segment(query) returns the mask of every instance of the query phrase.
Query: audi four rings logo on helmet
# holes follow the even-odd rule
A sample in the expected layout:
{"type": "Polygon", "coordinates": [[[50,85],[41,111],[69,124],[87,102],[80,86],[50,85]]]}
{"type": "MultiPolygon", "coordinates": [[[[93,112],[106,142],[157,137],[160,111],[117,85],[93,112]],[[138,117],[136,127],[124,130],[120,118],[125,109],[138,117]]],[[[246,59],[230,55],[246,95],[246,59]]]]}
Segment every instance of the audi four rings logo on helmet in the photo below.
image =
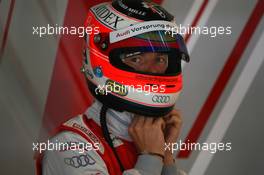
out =
{"type": "Polygon", "coordinates": [[[123,21],[124,23],[125,21],[122,17],[117,15],[118,14],[113,12],[115,11],[110,10],[107,6],[107,4],[102,4],[100,5],[93,8],[92,7],[92,11],[95,15],[98,20],[109,27],[113,29],[115,29],[119,27],[119,23],[123,21]]]}
{"type": "Polygon", "coordinates": [[[70,158],[64,158],[64,163],[71,166],[75,168],[84,167],[86,167],[88,165],[94,165],[96,162],[92,157],[87,154],[83,154],[85,155],[75,156],[74,156],[70,158]]]}
{"type": "Polygon", "coordinates": [[[170,100],[170,96],[155,95],[152,97],[152,101],[155,103],[168,103],[170,100]]]}

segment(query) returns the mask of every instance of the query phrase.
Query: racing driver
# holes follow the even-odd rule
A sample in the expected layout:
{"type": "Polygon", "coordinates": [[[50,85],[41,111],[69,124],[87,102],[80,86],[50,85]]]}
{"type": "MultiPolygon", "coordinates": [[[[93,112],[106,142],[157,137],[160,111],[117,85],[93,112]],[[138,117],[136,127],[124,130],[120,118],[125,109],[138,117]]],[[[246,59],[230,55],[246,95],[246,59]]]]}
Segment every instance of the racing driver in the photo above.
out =
{"type": "Polygon", "coordinates": [[[189,62],[189,56],[183,40],[182,36],[167,31],[173,27],[177,27],[173,16],[160,6],[153,3],[141,0],[117,0],[93,6],[89,11],[84,27],[93,26],[99,26],[100,32],[84,36],[85,44],[82,71],[86,78],[89,90],[95,98],[93,104],[82,114],[73,118],[62,124],[50,140],[51,142],[74,143],[81,143],[90,144],[92,149],[86,148],[83,152],[79,150],[69,149],[46,151],[38,157],[36,162],[38,175],[168,175],[181,175],[186,174],[177,167],[174,156],[170,150],[165,148],[166,144],[176,142],[181,129],[182,121],[179,111],[174,109],[176,101],[182,88],[182,79],[181,60],[189,62]]]}

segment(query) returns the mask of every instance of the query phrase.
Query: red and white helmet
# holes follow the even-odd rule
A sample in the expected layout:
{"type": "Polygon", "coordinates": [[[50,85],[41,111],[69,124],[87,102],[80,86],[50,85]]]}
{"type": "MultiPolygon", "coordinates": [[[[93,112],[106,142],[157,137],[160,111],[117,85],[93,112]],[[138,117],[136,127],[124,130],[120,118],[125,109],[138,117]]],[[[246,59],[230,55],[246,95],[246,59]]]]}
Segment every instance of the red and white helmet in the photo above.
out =
{"type": "Polygon", "coordinates": [[[168,30],[176,26],[173,17],[159,5],[139,0],[114,0],[116,1],[99,4],[91,8],[85,23],[85,27],[98,27],[99,31],[85,36],[86,41],[84,54],[85,56],[82,69],[87,79],[89,89],[94,96],[107,107],[120,111],[128,111],[142,115],[156,117],[165,115],[173,109],[182,87],[182,79],[181,60],[189,61],[189,56],[185,44],[181,35],[168,32],[168,30]],[[134,55],[148,52],[165,53],[168,55],[168,65],[165,73],[161,74],[144,72],[140,72],[135,70],[123,63],[122,59],[134,55]]]}

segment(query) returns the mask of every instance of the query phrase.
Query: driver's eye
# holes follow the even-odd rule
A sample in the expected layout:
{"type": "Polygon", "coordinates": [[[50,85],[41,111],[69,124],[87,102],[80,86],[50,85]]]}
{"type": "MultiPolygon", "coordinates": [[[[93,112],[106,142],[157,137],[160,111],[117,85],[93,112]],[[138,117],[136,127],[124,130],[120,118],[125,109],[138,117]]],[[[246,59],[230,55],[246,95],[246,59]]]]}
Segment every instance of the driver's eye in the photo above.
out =
{"type": "Polygon", "coordinates": [[[135,63],[140,63],[141,62],[141,58],[139,57],[136,57],[132,58],[129,60],[135,63]]]}
{"type": "Polygon", "coordinates": [[[156,57],[158,58],[156,59],[158,63],[162,64],[166,64],[167,63],[167,59],[165,57],[161,56],[160,57],[156,57]]]}

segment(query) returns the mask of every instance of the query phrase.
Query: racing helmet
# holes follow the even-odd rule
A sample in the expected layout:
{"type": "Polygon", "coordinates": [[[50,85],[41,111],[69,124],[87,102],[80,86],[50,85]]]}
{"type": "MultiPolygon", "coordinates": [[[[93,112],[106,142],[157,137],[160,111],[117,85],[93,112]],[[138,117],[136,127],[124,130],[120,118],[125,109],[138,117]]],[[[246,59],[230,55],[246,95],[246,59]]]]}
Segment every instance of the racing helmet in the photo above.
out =
{"type": "Polygon", "coordinates": [[[93,96],[107,107],[120,111],[126,111],[146,116],[159,117],[166,115],[172,110],[181,91],[183,85],[181,63],[182,60],[189,62],[189,56],[182,36],[173,32],[173,28],[177,27],[173,16],[160,6],[154,3],[141,0],[114,0],[116,1],[102,3],[92,7],[89,11],[85,23],[85,27],[97,27],[98,30],[90,34],[85,34],[85,43],[83,64],[82,71],[85,74],[89,89],[93,96]],[[137,56],[141,56],[147,53],[154,53],[166,55],[167,61],[166,70],[162,72],[153,72],[138,70],[126,64],[126,59],[136,58],[137,56]]]}

